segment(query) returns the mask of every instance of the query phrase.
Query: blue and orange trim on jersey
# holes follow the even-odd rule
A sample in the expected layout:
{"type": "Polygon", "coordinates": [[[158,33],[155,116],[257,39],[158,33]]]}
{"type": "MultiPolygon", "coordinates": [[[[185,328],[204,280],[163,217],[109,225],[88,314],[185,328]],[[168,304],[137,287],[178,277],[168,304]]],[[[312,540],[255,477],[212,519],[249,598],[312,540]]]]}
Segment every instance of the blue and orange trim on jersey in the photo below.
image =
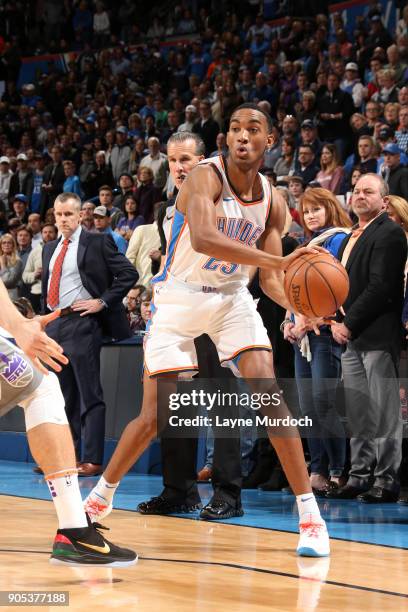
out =
{"type": "Polygon", "coordinates": [[[228,173],[227,167],[227,163],[221,154],[219,157],[227,182],[232,194],[233,194],[239,204],[243,206],[251,206],[263,203],[265,197],[262,179],[260,178],[262,188],[262,192],[261,197],[255,200],[242,200],[236,192],[236,191],[230,180],[228,173]]]}
{"type": "Polygon", "coordinates": [[[162,273],[158,276],[154,277],[151,282],[152,284],[164,281],[167,279],[172,263],[173,263],[178,243],[187,224],[187,219],[182,213],[175,208],[170,237],[166,254],[166,261],[162,273]]]}

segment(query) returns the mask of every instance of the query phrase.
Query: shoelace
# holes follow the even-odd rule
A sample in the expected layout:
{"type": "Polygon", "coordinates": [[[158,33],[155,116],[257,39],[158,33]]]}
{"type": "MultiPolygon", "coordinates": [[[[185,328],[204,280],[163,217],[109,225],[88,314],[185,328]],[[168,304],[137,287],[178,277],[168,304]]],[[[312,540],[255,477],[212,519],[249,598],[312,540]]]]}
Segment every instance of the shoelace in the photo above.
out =
{"type": "Polygon", "coordinates": [[[308,536],[311,537],[318,537],[320,536],[320,532],[323,526],[322,524],[312,523],[304,523],[300,525],[301,532],[306,531],[308,536]]]}

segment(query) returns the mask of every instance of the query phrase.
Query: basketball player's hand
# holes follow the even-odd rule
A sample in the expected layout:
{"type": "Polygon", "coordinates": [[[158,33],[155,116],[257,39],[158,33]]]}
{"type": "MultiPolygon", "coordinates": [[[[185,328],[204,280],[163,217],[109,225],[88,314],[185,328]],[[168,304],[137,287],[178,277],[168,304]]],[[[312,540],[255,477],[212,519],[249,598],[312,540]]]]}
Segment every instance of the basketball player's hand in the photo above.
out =
{"type": "Polygon", "coordinates": [[[71,306],[74,311],[81,312],[81,317],[91,314],[95,314],[99,312],[105,308],[104,304],[98,299],[90,299],[86,300],[80,300],[76,302],[71,306]]]}
{"type": "Polygon", "coordinates": [[[351,332],[344,323],[340,323],[334,322],[331,326],[332,335],[335,341],[340,344],[346,344],[351,338],[351,332]]]}
{"type": "Polygon", "coordinates": [[[282,258],[281,267],[280,265],[282,271],[286,271],[287,269],[295,260],[304,255],[307,255],[313,253],[317,254],[320,253],[326,254],[329,252],[322,247],[318,246],[312,246],[310,247],[304,247],[298,248],[294,251],[288,255],[282,258]]]}
{"type": "Polygon", "coordinates": [[[31,360],[37,369],[44,374],[50,373],[45,365],[58,372],[62,370],[61,365],[68,364],[68,360],[63,353],[63,349],[51,338],[43,331],[47,324],[59,316],[59,310],[50,314],[32,319],[24,319],[19,321],[18,328],[13,331],[14,337],[17,344],[31,360]]]}

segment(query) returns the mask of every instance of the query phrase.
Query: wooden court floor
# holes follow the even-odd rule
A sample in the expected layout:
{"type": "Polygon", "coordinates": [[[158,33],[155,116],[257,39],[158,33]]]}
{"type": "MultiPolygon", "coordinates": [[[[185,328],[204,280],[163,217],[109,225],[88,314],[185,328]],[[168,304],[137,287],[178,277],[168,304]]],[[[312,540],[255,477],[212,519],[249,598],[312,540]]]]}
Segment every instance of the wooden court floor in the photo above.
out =
{"type": "Polygon", "coordinates": [[[408,611],[408,550],[333,540],[331,559],[299,559],[294,552],[297,540],[296,534],[246,527],[167,517],[143,517],[134,512],[114,511],[106,521],[111,530],[107,537],[115,542],[135,549],[139,555],[138,565],[125,570],[102,568],[76,568],[48,565],[49,552],[56,529],[56,521],[51,502],[4,496],[0,496],[0,590],[25,591],[70,591],[70,609],[103,610],[107,609],[156,612],[231,611],[355,611],[408,611]]]}

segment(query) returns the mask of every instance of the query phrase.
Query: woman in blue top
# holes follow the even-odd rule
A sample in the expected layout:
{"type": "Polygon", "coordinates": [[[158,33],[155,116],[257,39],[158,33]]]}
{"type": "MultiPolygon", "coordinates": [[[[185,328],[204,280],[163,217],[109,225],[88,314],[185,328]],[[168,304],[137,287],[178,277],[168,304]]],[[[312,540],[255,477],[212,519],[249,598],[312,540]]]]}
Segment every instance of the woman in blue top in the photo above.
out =
{"type": "MultiPolygon", "coordinates": [[[[336,390],[341,373],[341,359],[342,346],[334,342],[329,325],[319,324],[319,334],[311,331],[303,317],[287,312],[284,324],[284,337],[293,344],[295,355],[295,374],[301,412],[312,419],[313,424],[307,432],[308,437],[307,441],[311,457],[310,474],[311,484],[316,494],[323,495],[332,487],[338,486],[344,469],[346,454],[346,442],[341,421],[335,407],[336,399],[336,390]]],[[[352,223],[334,195],[328,190],[321,188],[308,188],[301,199],[300,219],[310,244],[320,244],[336,257],[341,244],[349,232],[352,223]]]]}
{"type": "Polygon", "coordinates": [[[64,193],[68,192],[77,194],[81,198],[83,197],[83,193],[80,185],[80,181],[79,177],[75,173],[75,167],[74,163],[70,160],[65,160],[63,163],[63,167],[66,179],[63,185],[63,191],[64,193]]]}
{"type": "Polygon", "coordinates": [[[135,198],[131,195],[126,197],[124,204],[125,212],[125,216],[119,220],[115,231],[122,235],[127,241],[129,241],[134,230],[140,225],[146,224],[144,217],[138,213],[139,206],[135,198]]]}

